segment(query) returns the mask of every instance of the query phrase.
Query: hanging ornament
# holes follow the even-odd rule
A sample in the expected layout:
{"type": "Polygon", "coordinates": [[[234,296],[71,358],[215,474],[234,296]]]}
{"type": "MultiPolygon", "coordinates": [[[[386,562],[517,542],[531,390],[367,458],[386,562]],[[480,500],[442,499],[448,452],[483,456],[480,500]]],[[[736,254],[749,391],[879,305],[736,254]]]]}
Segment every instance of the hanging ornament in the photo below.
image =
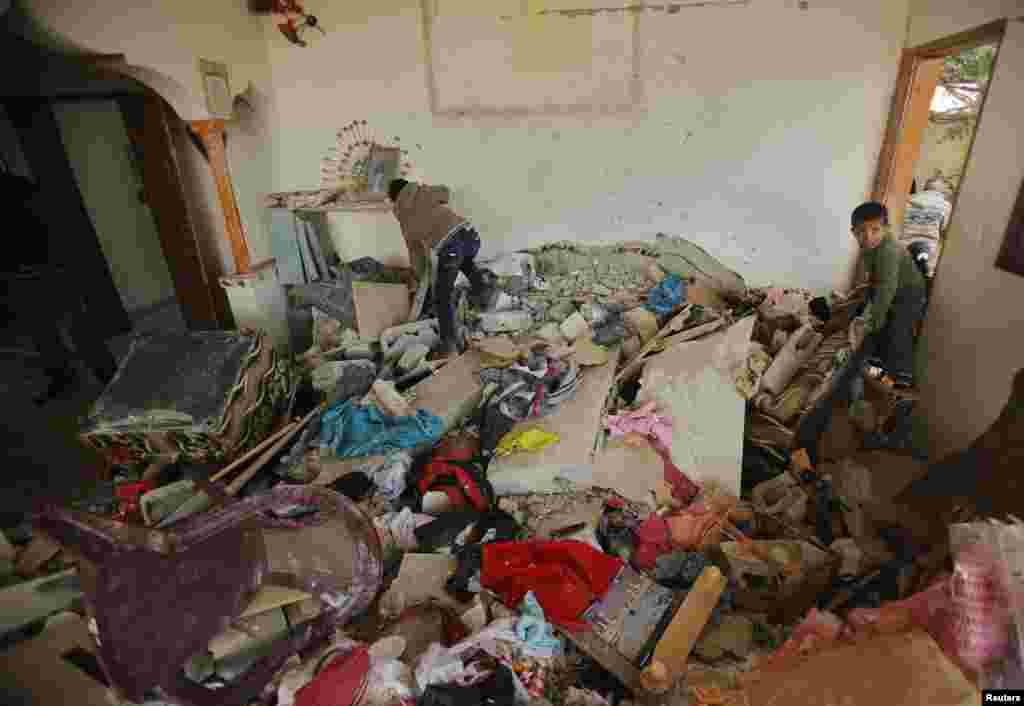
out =
{"type": "Polygon", "coordinates": [[[309,46],[303,37],[309,30],[314,29],[326,35],[316,16],[307,14],[298,0],[274,0],[274,13],[283,17],[284,21],[278,24],[279,31],[293,44],[304,47],[309,46]]]}

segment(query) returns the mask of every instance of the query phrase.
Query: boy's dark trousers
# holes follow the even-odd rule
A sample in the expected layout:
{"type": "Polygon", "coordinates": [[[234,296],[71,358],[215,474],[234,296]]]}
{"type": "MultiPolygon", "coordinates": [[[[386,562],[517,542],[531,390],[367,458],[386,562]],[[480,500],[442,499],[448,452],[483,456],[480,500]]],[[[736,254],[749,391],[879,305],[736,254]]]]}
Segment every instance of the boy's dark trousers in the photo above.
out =
{"type": "Polygon", "coordinates": [[[480,249],[480,236],[473,227],[465,225],[452,232],[439,246],[436,251],[436,279],[433,284],[434,313],[438,316],[441,341],[441,353],[459,352],[456,322],[455,282],[460,271],[465,274],[470,281],[473,293],[481,291],[484,285],[483,273],[476,266],[474,260],[480,249]]]}
{"type": "Polygon", "coordinates": [[[909,288],[904,288],[897,291],[894,297],[884,326],[882,330],[868,337],[869,354],[888,375],[899,381],[909,381],[913,378],[914,356],[914,335],[916,327],[923,317],[926,298],[924,292],[909,288]]]}

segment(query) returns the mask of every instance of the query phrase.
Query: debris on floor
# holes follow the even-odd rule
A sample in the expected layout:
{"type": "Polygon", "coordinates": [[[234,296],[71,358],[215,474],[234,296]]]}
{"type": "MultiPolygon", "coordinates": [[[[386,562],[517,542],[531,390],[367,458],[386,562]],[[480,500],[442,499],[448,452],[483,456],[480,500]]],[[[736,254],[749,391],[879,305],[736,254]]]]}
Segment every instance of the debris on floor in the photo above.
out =
{"type": "MultiPolygon", "coordinates": [[[[989,520],[1009,514],[1011,503],[984,503],[1002,486],[983,472],[985,494],[964,486],[964,459],[1011,473],[996,444],[981,444],[930,466],[908,446],[912,407],[875,381],[847,333],[865,292],[823,297],[788,288],[754,289],[703,250],[680,238],[661,235],[652,242],[593,246],[557,243],[485,262],[492,295],[471,297],[459,283],[460,356],[434,358],[441,343],[430,306],[410,322],[414,292],[370,259],[330,269],[336,278],[298,287],[292,294],[311,308],[310,346],[288,357],[260,333],[200,333],[140,340],[82,428],[82,438],[107,458],[106,477],[72,506],[46,506],[37,514],[31,536],[0,535],[0,618],[5,666],[20,669],[34,658],[51,662],[54,678],[92,704],[111,698],[187,705],[439,704],[691,704],[849,703],[976,703],[979,688],[1024,688],[1024,524],[989,520]],[[56,655],[74,650],[79,671],[69,671],[56,655]]],[[[1024,371],[992,434],[1006,440],[1024,391],[1024,371]]],[[[54,691],[45,679],[25,686],[37,697],[54,691]]]]}

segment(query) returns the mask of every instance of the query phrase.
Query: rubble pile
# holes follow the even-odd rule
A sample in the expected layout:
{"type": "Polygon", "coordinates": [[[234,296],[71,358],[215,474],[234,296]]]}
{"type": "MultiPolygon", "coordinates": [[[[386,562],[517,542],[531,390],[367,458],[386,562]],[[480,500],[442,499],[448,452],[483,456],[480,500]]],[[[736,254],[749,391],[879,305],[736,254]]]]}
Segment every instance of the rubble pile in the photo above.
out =
{"type": "Polygon", "coordinates": [[[117,565],[126,571],[120,588],[155,584],[129,565],[238,589],[214,604],[199,590],[187,615],[217,615],[185,632],[170,664],[124,660],[128,647],[148,653],[126,621],[147,604],[141,594],[114,611],[103,581],[73,581],[12,629],[53,629],[46,616],[87,599],[68,620],[82,622],[108,669],[108,685],[123,698],[187,704],[590,704],[663,703],[717,704],[822,703],[831,685],[883,664],[896,649],[910,666],[881,675],[876,689],[850,684],[852,704],[866,704],[897,688],[918,703],[965,703],[989,685],[1019,685],[1024,591],[1014,577],[1024,537],[1020,524],[954,524],[953,544],[930,542],[960,515],[913,522],[914,492],[896,486],[926,476],[927,464],[908,453],[911,404],[873,378],[848,333],[864,292],[822,297],[794,289],[753,289],[697,246],[662,235],[655,242],[596,246],[560,243],[486,262],[492,293],[459,306],[467,350],[454,359],[436,359],[437,319],[408,320],[410,289],[334,296],[327,281],[305,292],[314,309],[313,346],[293,358],[299,381],[290,407],[267,437],[229,463],[181,467],[146,478],[112,470],[112,507],[87,499],[79,508],[46,510],[24,550],[0,544],[0,559],[26,578],[58,570],[57,554],[105,577],[117,565]],[[120,560],[96,549],[97,536],[119,548],[120,560]],[[199,567],[223,560],[220,579],[199,567]],[[973,593],[950,588],[966,579],[973,593]],[[899,686],[913,671],[916,687],[899,686]]]}

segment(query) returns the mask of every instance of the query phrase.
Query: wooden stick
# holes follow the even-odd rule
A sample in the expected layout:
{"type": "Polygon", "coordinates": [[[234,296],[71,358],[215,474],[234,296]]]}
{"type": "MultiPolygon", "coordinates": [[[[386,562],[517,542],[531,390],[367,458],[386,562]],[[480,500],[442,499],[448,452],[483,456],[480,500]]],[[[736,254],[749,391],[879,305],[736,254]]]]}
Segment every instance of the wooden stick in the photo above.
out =
{"type": "Polygon", "coordinates": [[[219,471],[208,479],[211,482],[216,482],[220,480],[249,461],[291,430],[298,422],[294,421],[287,424],[279,430],[265,439],[241,456],[219,471]]]}
{"type": "Polygon", "coordinates": [[[256,474],[265,465],[308,424],[312,417],[322,409],[318,406],[299,422],[290,426],[288,431],[276,442],[262,454],[226,488],[226,495],[235,496],[256,474]]]}

